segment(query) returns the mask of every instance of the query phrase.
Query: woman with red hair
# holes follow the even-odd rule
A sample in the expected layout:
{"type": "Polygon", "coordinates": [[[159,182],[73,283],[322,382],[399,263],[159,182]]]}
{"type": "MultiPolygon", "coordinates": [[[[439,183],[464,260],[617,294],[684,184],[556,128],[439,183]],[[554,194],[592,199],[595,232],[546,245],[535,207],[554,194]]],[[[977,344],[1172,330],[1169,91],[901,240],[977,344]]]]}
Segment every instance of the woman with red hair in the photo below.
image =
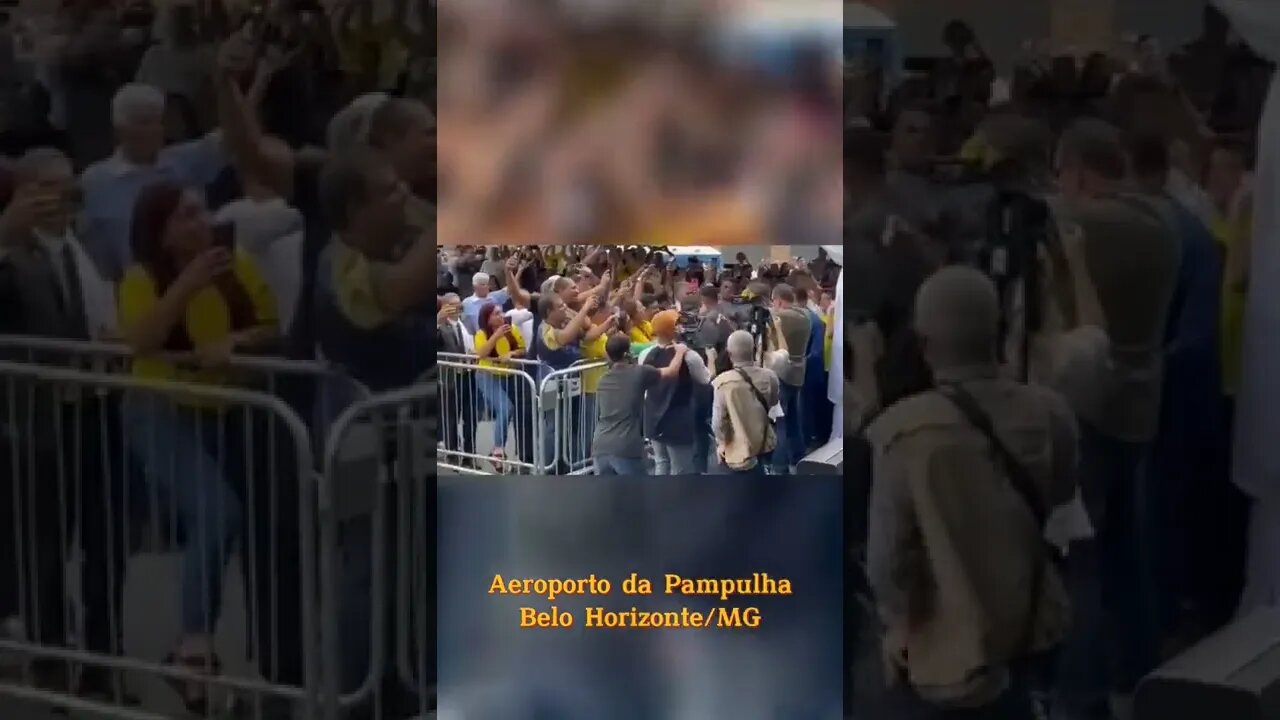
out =
{"type": "Polygon", "coordinates": [[[507,391],[507,380],[517,372],[509,363],[503,361],[525,357],[527,350],[527,343],[518,329],[507,323],[499,305],[489,303],[481,307],[479,312],[475,346],[480,366],[486,369],[477,374],[477,387],[492,415],[494,422],[494,447],[492,454],[497,465],[504,456],[509,423],[513,418],[513,406],[507,391]]]}
{"type": "MultiPolygon", "coordinates": [[[[119,292],[122,335],[135,353],[132,371],[135,376],[194,384],[225,384],[231,379],[226,369],[233,353],[262,346],[277,336],[277,308],[264,280],[247,256],[218,241],[201,195],[168,182],[147,186],[136,200],[132,221],[131,247],[135,264],[124,275],[119,292]],[[194,368],[176,363],[174,353],[195,356],[194,368]]],[[[159,496],[167,499],[185,531],[181,592],[182,636],[169,662],[196,674],[211,675],[220,671],[211,640],[220,612],[223,573],[234,541],[239,538],[244,506],[255,501],[262,490],[245,484],[256,475],[244,450],[246,415],[193,395],[138,391],[125,398],[124,411],[132,449],[143,465],[147,482],[159,496]]],[[[190,710],[203,715],[209,701],[205,685],[189,681],[176,687],[190,710]]]]}

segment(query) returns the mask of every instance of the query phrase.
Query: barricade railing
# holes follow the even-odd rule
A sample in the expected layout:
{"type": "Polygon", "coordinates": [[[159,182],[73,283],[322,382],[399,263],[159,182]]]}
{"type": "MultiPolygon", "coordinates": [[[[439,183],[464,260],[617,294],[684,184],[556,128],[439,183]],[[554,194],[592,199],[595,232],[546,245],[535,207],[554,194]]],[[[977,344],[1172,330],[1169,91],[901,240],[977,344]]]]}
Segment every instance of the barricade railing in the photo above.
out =
{"type": "Polygon", "coordinates": [[[424,429],[437,409],[437,387],[425,385],[375,396],[352,405],[335,421],[330,433],[319,495],[321,613],[325,626],[322,650],[326,672],[322,702],[323,718],[337,718],[356,708],[371,713],[371,717],[426,717],[431,707],[435,652],[435,487],[429,481],[434,473],[436,439],[424,429]],[[381,451],[374,482],[368,474],[347,478],[335,454],[357,427],[374,427],[381,451]],[[362,502],[350,502],[352,493],[363,493],[362,502]],[[346,559],[346,566],[339,568],[338,558],[346,559]],[[352,612],[367,605],[369,612],[352,612]]]}
{"type": "Polygon", "coordinates": [[[241,718],[319,717],[322,678],[317,536],[315,466],[306,425],[282,398],[229,386],[159,381],[115,373],[0,362],[0,547],[0,619],[12,633],[0,639],[0,663],[11,675],[0,679],[0,696],[117,718],[219,716],[229,711],[241,718]],[[155,562],[138,562],[139,527],[178,538],[181,557],[171,583],[155,562]],[[222,605],[230,560],[237,554],[245,593],[241,609],[222,605]],[[80,582],[67,583],[68,568],[79,568],[80,582]]]}
{"type": "MultiPolygon", "coordinates": [[[[312,437],[317,454],[323,451],[321,444],[329,424],[351,402],[368,397],[370,393],[363,385],[346,375],[340,368],[318,360],[303,360],[261,355],[232,355],[227,366],[232,383],[284,398],[298,411],[305,407],[306,415],[314,430],[312,437]],[[301,383],[308,381],[314,383],[314,389],[301,383]]],[[[124,342],[67,340],[32,336],[0,335],[0,360],[111,373],[127,373],[138,355],[124,342]]],[[[165,353],[155,356],[185,370],[195,368],[200,362],[192,353],[165,353]]]]}
{"type": "Polygon", "coordinates": [[[440,402],[439,467],[454,472],[472,474],[584,474],[593,471],[590,451],[596,416],[595,402],[596,386],[609,364],[602,361],[580,360],[567,369],[555,370],[535,360],[507,360],[498,365],[482,363],[477,356],[438,352],[440,402]]]}
{"type": "Polygon", "coordinates": [[[539,404],[538,389],[534,378],[546,367],[534,360],[516,359],[502,361],[498,364],[484,364],[475,356],[439,352],[437,356],[440,423],[438,461],[442,469],[469,474],[534,474],[545,465],[541,456],[541,423],[537,421],[539,404]]]}
{"type": "Polygon", "coordinates": [[[548,459],[541,467],[548,474],[565,475],[588,474],[592,472],[591,447],[596,419],[596,388],[602,375],[608,367],[607,362],[582,360],[575,363],[569,368],[548,373],[541,382],[539,391],[544,457],[548,459]]]}

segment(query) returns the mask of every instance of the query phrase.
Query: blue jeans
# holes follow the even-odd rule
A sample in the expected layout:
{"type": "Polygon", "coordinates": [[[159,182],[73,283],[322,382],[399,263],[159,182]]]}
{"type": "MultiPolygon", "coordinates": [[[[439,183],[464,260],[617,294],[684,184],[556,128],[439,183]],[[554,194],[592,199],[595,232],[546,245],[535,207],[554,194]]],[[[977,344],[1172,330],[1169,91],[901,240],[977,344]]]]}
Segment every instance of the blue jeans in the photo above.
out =
{"type": "Polygon", "coordinates": [[[511,402],[507,394],[507,387],[502,376],[485,372],[481,372],[476,375],[476,385],[479,392],[492,414],[494,425],[494,443],[496,449],[504,449],[507,439],[508,425],[510,421],[512,410],[511,402]]]}
{"type": "Polygon", "coordinates": [[[1152,573],[1143,538],[1147,520],[1140,502],[1142,465],[1148,450],[1146,444],[1124,442],[1106,436],[1082,422],[1080,475],[1082,494],[1097,536],[1091,540],[1072,544],[1069,557],[1068,580],[1073,615],[1072,630],[1062,648],[1056,681],[1056,703],[1068,712],[1084,718],[1107,718],[1109,694],[1131,692],[1140,678],[1155,668],[1157,661],[1156,610],[1151,595],[1152,573]]]}
{"type": "Polygon", "coordinates": [[[570,435],[568,439],[568,456],[570,464],[575,467],[582,466],[591,456],[591,447],[596,418],[595,393],[585,393],[573,399],[568,415],[569,424],[568,431],[570,435]]]}
{"type": "Polygon", "coordinates": [[[803,388],[780,383],[780,402],[784,415],[776,424],[777,438],[777,445],[773,453],[773,465],[775,474],[786,474],[804,458],[806,446],[803,435],[803,424],[801,394],[803,388]]]}
{"type": "Polygon", "coordinates": [[[239,441],[242,435],[228,416],[174,404],[168,400],[152,395],[127,397],[122,408],[131,449],[140,462],[151,490],[171,503],[173,516],[162,511],[161,517],[176,517],[185,531],[181,576],[182,631],[186,634],[212,634],[220,614],[224,573],[234,540],[240,536],[242,525],[241,501],[230,479],[232,472],[245,472],[239,441]]]}
{"type": "Polygon", "coordinates": [[[834,405],[827,399],[828,381],[828,373],[819,357],[816,362],[807,362],[806,367],[802,404],[804,408],[803,423],[803,434],[805,442],[810,446],[825,444],[830,437],[834,405]]]}
{"type": "Polygon", "coordinates": [[[696,444],[676,445],[654,441],[652,443],[654,452],[655,466],[655,475],[688,475],[695,474],[697,465],[695,460],[696,444]]]}
{"type": "Polygon", "coordinates": [[[643,458],[632,458],[613,455],[602,455],[598,454],[593,457],[596,475],[647,475],[643,458]]]}

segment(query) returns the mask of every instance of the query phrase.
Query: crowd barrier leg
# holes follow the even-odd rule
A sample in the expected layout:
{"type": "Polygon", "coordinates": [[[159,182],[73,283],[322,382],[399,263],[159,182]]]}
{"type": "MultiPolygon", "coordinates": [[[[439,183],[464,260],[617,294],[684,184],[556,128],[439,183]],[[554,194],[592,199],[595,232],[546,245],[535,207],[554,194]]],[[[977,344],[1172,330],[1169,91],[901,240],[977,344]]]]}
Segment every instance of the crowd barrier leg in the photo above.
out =
{"type": "Polygon", "coordinates": [[[48,707],[90,710],[108,718],[163,717],[231,712],[242,718],[316,717],[320,689],[313,509],[300,491],[313,466],[307,428],[281,400],[262,394],[230,388],[150,381],[132,377],[0,362],[0,518],[6,537],[0,559],[0,618],[12,632],[0,640],[0,665],[8,665],[13,675],[0,679],[0,695],[48,707]],[[238,557],[244,597],[230,596],[232,556],[238,557]],[[153,553],[178,549],[176,572],[153,553]],[[151,557],[140,556],[145,527],[151,538],[151,557]],[[67,568],[78,568],[78,588],[66,584],[67,568]]]}
{"type": "Polygon", "coordinates": [[[334,668],[337,674],[325,679],[324,717],[343,717],[354,711],[377,719],[425,716],[433,699],[435,643],[434,589],[435,521],[433,474],[438,438],[427,434],[423,420],[436,411],[437,388],[424,386],[368,398],[349,407],[331,427],[321,483],[320,538],[322,605],[325,667],[334,668]],[[376,475],[343,473],[336,457],[359,427],[372,425],[379,440],[376,475]],[[370,501],[354,513],[333,498],[365,494],[370,501]]]}
{"type": "Polygon", "coordinates": [[[578,363],[566,369],[551,372],[543,379],[539,395],[542,405],[543,430],[546,434],[542,444],[546,460],[542,466],[547,474],[563,475],[576,474],[589,474],[595,471],[591,456],[591,447],[596,415],[596,396],[591,381],[594,374],[596,381],[607,366],[605,362],[591,361],[578,363]]]}
{"type": "Polygon", "coordinates": [[[531,474],[541,465],[537,457],[538,432],[536,390],[532,377],[537,363],[511,363],[511,367],[495,368],[478,365],[478,358],[466,356],[452,356],[438,362],[440,373],[438,384],[440,420],[437,451],[439,467],[448,471],[471,474],[531,474]]]}

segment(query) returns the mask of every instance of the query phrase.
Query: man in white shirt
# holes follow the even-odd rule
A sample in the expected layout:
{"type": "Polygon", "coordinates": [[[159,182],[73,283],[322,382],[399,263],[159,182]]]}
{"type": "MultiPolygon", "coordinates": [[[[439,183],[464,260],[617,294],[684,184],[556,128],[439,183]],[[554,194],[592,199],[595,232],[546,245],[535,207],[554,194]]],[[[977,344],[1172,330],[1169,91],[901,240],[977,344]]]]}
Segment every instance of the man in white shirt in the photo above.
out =
{"type": "Polygon", "coordinates": [[[489,273],[480,272],[475,274],[472,280],[473,294],[461,302],[461,320],[463,324],[473,335],[476,331],[480,309],[485,305],[491,303],[502,306],[510,299],[509,293],[504,289],[495,289],[495,281],[489,273]]]}

